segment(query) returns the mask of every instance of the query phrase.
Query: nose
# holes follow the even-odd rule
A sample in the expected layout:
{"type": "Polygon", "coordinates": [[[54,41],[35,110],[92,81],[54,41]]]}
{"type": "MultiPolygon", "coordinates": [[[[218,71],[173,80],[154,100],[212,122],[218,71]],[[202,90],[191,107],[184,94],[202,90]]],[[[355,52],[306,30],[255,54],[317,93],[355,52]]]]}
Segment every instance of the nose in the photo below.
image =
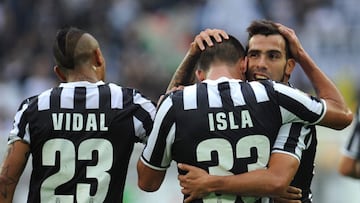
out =
{"type": "Polygon", "coordinates": [[[257,65],[259,68],[266,69],[267,67],[266,57],[265,57],[262,53],[258,59],[257,64],[257,65]]]}

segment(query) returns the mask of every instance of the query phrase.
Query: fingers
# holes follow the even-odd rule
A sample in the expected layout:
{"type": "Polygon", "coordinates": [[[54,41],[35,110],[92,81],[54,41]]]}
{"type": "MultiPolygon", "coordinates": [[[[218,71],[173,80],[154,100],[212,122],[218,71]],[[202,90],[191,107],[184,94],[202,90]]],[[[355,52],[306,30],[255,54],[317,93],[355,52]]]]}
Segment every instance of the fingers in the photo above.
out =
{"type": "Polygon", "coordinates": [[[189,171],[193,168],[195,167],[187,164],[182,163],[178,163],[177,165],[179,169],[183,170],[184,171],[189,171]]]}
{"type": "Polygon", "coordinates": [[[211,39],[211,37],[214,37],[215,41],[219,43],[220,42],[222,42],[222,39],[228,39],[229,37],[227,33],[223,30],[217,29],[207,29],[203,31],[202,31],[195,37],[194,42],[196,43],[200,50],[204,50],[205,48],[205,44],[211,47],[211,45],[212,47],[214,42],[211,39]]]}
{"type": "Polygon", "coordinates": [[[299,188],[291,186],[288,186],[287,191],[289,193],[301,194],[302,192],[303,191],[299,188]]]}
{"type": "Polygon", "coordinates": [[[303,191],[299,188],[294,187],[292,186],[288,186],[286,193],[285,192],[282,196],[281,194],[281,198],[275,198],[276,201],[274,202],[285,203],[295,203],[299,201],[299,200],[302,196],[301,192],[303,191]]]}

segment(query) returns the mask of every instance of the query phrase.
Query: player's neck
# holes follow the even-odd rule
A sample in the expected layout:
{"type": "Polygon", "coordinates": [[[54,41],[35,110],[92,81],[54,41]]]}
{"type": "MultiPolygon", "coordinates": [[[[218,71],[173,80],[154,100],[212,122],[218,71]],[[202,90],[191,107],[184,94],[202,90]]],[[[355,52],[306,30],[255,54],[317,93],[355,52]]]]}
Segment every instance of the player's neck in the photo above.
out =
{"type": "Polygon", "coordinates": [[[79,68],[81,69],[75,69],[72,73],[68,75],[67,80],[67,82],[87,81],[90,82],[97,82],[100,80],[97,75],[95,71],[91,70],[93,69],[79,68]]]}
{"type": "Polygon", "coordinates": [[[225,77],[231,79],[241,79],[238,74],[237,74],[230,70],[232,70],[232,68],[225,65],[223,65],[219,66],[210,68],[206,76],[206,79],[212,80],[216,80],[222,77],[225,77]]]}

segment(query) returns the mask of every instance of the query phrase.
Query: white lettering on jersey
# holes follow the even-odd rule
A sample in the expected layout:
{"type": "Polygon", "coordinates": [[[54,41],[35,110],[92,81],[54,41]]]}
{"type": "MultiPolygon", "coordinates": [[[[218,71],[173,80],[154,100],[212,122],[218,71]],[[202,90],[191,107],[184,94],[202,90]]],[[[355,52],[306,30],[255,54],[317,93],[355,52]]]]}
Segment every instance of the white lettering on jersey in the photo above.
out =
{"type": "Polygon", "coordinates": [[[224,112],[212,113],[208,113],[209,128],[211,132],[217,130],[221,131],[229,129],[239,129],[241,125],[241,128],[249,128],[253,127],[253,123],[250,114],[248,110],[244,110],[240,112],[241,121],[235,120],[234,113],[235,112],[230,112],[226,113],[224,112]]]}
{"type": "Polygon", "coordinates": [[[106,126],[105,125],[105,114],[101,112],[99,116],[94,113],[89,113],[84,115],[79,113],[53,113],[52,115],[53,125],[53,129],[56,131],[62,130],[69,131],[79,131],[83,130],[88,131],[108,131],[108,127],[106,126]]]}

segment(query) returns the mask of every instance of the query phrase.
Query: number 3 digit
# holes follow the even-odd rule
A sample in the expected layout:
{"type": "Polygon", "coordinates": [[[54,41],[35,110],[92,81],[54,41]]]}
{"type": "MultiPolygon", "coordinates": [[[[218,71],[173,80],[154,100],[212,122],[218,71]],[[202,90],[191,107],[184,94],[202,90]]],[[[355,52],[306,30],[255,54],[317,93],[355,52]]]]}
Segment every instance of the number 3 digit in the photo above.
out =
{"type": "MultiPolygon", "coordinates": [[[[216,151],[218,155],[218,165],[209,167],[209,174],[216,175],[234,175],[230,171],[234,165],[234,156],[233,149],[231,143],[227,140],[223,138],[212,138],[202,141],[197,147],[196,155],[198,162],[207,161],[211,161],[211,152],[216,151]]],[[[250,148],[257,148],[258,159],[256,163],[248,164],[248,171],[255,170],[255,169],[264,168],[267,164],[270,154],[270,144],[269,140],[266,136],[262,135],[249,135],[238,140],[236,144],[236,158],[244,158],[251,157],[250,148]]],[[[235,195],[216,195],[212,193],[207,196],[203,198],[204,203],[217,203],[219,198],[224,203],[233,203],[237,200],[235,195]]],[[[243,197],[242,200],[246,203],[251,203],[255,202],[259,198],[251,197],[243,197]]]]}

